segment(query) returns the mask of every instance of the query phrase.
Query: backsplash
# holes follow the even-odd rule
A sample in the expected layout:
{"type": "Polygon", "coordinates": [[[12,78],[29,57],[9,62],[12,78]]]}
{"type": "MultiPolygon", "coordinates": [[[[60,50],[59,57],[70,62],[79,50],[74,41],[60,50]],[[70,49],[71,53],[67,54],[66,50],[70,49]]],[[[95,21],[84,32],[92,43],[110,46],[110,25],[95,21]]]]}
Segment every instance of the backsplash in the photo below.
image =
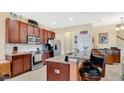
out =
{"type": "Polygon", "coordinates": [[[5,53],[7,54],[11,54],[13,50],[13,47],[16,47],[14,46],[18,47],[18,53],[21,52],[25,52],[36,51],[38,47],[41,51],[42,49],[42,45],[36,45],[22,44],[6,44],[5,47],[5,53]]]}

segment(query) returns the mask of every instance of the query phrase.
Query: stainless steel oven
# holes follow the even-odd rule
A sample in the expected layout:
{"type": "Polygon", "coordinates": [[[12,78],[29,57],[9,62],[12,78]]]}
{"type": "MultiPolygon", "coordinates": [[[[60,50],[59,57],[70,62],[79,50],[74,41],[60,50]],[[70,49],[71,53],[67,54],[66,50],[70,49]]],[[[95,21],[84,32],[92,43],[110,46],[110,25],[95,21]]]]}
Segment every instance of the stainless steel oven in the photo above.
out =
{"type": "Polygon", "coordinates": [[[42,57],[43,53],[39,53],[33,52],[31,53],[32,55],[32,70],[38,69],[39,68],[43,66],[42,57]]]}

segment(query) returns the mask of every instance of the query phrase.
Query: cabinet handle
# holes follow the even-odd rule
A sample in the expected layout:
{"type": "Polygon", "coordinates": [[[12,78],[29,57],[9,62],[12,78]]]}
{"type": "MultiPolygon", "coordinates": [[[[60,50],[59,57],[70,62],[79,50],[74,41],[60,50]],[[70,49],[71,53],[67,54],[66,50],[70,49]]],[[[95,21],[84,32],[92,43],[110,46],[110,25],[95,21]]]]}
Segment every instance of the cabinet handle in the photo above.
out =
{"type": "Polygon", "coordinates": [[[60,70],[58,69],[54,69],[54,74],[60,74],[60,70]]]}

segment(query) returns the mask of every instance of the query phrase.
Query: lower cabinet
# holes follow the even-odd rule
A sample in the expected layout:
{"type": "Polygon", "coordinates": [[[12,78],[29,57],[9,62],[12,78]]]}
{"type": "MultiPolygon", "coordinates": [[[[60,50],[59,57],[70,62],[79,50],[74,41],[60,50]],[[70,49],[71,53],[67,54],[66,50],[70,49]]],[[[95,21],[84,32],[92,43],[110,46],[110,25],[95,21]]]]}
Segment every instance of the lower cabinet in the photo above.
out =
{"type": "Polygon", "coordinates": [[[57,60],[49,61],[48,60],[46,66],[47,64],[47,81],[76,81],[80,80],[79,69],[79,68],[81,64],[77,62],[73,62],[73,61],[67,63],[61,62],[59,62],[58,58],[57,60]]]}
{"type": "Polygon", "coordinates": [[[11,69],[12,73],[11,71],[12,75],[13,76],[23,73],[23,63],[22,56],[13,56],[12,58],[11,69]]]}
{"type": "Polygon", "coordinates": [[[31,55],[29,54],[25,54],[23,55],[18,55],[10,56],[6,56],[6,59],[11,61],[11,71],[12,77],[23,73],[29,71],[31,68],[31,55]]]}
{"type": "Polygon", "coordinates": [[[31,55],[23,55],[23,68],[24,72],[29,71],[31,68],[31,55]]]}
{"type": "Polygon", "coordinates": [[[111,64],[115,63],[113,61],[113,55],[111,54],[107,54],[107,62],[106,60],[107,64],[113,65],[111,64]]]}
{"type": "Polygon", "coordinates": [[[60,63],[54,62],[47,62],[47,81],[69,81],[70,79],[70,65],[69,64],[65,64],[58,62],[60,63]]]}
{"type": "Polygon", "coordinates": [[[47,59],[51,57],[51,51],[45,51],[43,54],[43,64],[46,64],[45,59],[47,59]]]}

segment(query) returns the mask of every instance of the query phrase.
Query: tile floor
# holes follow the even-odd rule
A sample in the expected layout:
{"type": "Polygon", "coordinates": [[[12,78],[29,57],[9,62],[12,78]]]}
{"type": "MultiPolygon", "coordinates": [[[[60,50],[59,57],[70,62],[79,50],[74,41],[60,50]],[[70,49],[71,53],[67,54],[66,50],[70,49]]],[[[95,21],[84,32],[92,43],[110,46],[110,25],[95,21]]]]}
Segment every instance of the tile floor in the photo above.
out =
{"type": "MultiPolygon", "coordinates": [[[[21,75],[15,77],[7,80],[8,81],[45,81],[46,79],[46,66],[43,66],[42,68],[32,71],[25,73],[21,75]]],[[[106,73],[105,78],[102,78],[102,81],[121,81],[122,80],[121,77],[121,65],[119,64],[116,64],[112,65],[107,65],[106,68],[106,73]]]]}

